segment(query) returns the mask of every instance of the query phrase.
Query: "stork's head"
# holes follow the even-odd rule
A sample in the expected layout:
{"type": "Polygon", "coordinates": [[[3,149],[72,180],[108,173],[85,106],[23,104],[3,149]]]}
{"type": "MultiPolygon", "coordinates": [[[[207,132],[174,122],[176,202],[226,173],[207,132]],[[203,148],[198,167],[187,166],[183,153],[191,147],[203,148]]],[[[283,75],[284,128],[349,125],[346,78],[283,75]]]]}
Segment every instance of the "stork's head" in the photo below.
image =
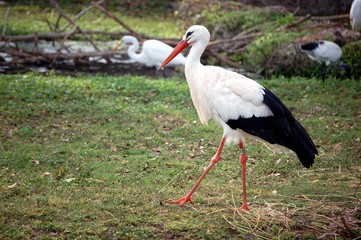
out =
{"type": "Polygon", "coordinates": [[[210,39],[210,34],[207,28],[201,25],[193,25],[187,30],[182,39],[170,54],[165,61],[161,64],[160,69],[164,67],[167,64],[173,59],[188,46],[194,46],[197,44],[203,44],[205,48],[210,39]]]}
{"type": "Polygon", "coordinates": [[[189,45],[193,45],[194,43],[201,42],[208,43],[210,39],[210,34],[207,28],[201,25],[193,25],[188,29],[183,37],[182,41],[186,41],[188,44],[189,45]]]}

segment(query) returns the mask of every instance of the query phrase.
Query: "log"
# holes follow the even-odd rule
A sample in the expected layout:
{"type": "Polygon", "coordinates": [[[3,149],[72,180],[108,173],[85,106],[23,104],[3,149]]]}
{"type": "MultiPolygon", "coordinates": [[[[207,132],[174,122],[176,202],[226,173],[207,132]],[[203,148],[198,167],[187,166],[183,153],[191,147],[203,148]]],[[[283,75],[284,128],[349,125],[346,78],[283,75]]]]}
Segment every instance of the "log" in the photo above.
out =
{"type": "MultiPolygon", "coordinates": [[[[56,32],[44,33],[38,33],[38,39],[41,40],[54,41],[64,39],[64,37],[68,35],[68,39],[72,39],[79,36],[80,35],[84,34],[89,35],[101,35],[117,37],[128,34],[127,32],[110,32],[94,30],[86,30],[88,31],[83,30],[83,33],[77,32],[72,32],[69,36],[69,33],[60,33],[56,32]]],[[[28,35],[8,36],[4,35],[0,35],[0,41],[11,42],[33,41],[35,34],[26,34],[28,35]]]]}
{"type": "Polygon", "coordinates": [[[113,57],[117,53],[107,52],[100,52],[96,51],[88,52],[66,53],[66,54],[60,52],[52,53],[46,53],[38,51],[29,52],[24,50],[18,51],[11,48],[6,48],[5,51],[7,53],[14,57],[21,59],[24,59],[29,62],[42,61],[51,62],[59,60],[65,60],[84,59],[94,57],[106,58],[113,57]]]}

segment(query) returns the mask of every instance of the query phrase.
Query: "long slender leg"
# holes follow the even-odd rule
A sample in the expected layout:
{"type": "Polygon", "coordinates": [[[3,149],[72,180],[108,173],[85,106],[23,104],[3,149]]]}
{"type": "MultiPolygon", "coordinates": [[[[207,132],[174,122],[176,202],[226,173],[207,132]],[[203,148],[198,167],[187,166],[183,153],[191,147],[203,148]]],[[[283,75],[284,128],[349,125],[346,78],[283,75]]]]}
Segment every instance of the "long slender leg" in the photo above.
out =
{"type": "Polygon", "coordinates": [[[240,163],[242,166],[242,179],[243,197],[243,202],[241,208],[241,209],[245,210],[249,210],[247,202],[246,182],[246,168],[247,156],[245,153],[242,141],[240,141],[239,144],[239,148],[241,153],[240,154],[240,163]]]}
{"type": "Polygon", "coordinates": [[[213,166],[220,160],[220,156],[222,152],[226,139],[224,136],[221,141],[217,151],[215,155],[211,158],[211,160],[209,164],[204,170],[202,174],[195,184],[191,189],[184,197],[177,200],[168,200],[165,202],[172,204],[180,204],[181,206],[187,203],[188,202],[193,203],[191,199],[192,194],[193,194],[203,179],[213,166]]]}
{"type": "Polygon", "coordinates": [[[324,83],[325,79],[327,70],[327,68],[326,64],[322,64],[321,70],[322,76],[322,80],[324,83]]]}

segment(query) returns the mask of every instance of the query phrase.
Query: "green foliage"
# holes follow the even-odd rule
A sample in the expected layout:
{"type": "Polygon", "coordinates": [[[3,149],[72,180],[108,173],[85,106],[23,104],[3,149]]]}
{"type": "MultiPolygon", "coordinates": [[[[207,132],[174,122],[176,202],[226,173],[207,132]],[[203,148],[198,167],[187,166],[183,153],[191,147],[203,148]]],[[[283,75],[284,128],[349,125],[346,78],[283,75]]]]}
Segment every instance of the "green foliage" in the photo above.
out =
{"type": "Polygon", "coordinates": [[[228,2],[206,1],[205,2],[194,0],[186,0],[181,3],[180,13],[176,12],[188,25],[195,24],[202,24],[206,26],[210,29],[212,33],[219,30],[225,36],[229,37],[237,34],[245,30],[256,27],[266,31],[272,30],[276,27],[293,22],[294,18],[292,14],[286,14],[279,10],[270,8],[268,9],[252,7],[232,1],[228,2]]]}
{"type": "Polygon", "coordinates": [[[240,205],[242,194],[238,151],[235,146],[225,148],[221,160],[202,183],[193,198],[195,204],[183,207],[167,205],[164,199],[181,197],[194,183],[216,150],[222,131],[213,121],[208,127],[200,124],[189,95],[188,87],[182,77],[167,79],[149,79],[145,77],[78,76],[78,77],[29,74],[22,75],[1,75],[0,80],[0,183],[1,239],[47,238],[72,239],[83,238],[106,239],[112,238],[153,239],[181,238],[186,239],[235,239],[240,237],[265,239],[280,238],[287,239],[299,234],[306,236],[310,231],[319,236],[332,230],[345,237],[340,216],[347,216],[348,221],[356,221],[353,212],[358,203],[359,194],[356,190],[360,180],[359,143],[360,121],[359,112],[361,87],[359,82],[330,80],[323,83],[314,79],[274,79],[262,83],[280,97],[310,133],[319,149],[315,164],[310,170],[303,169],[295,156],[270,151],[268,146],[247,138],[246,147],[249,158],[247,179],[251,212],[236,211],[235,207],[240,205]]]}
{"type": "Polygon", "coordinates": [[[222,30],[234,34],[254,26],[261,23],[266,20],[266,16],[264,12],[258,8],[250,9],[247,11],[233,10],[223,9],[221,3],[214,4],[208,9],[204,9],[200,14],[202,20],[200,21],[207,23],[207,25],[212,31],[221,25],[224,29],[222,30]]]}
{"type": "MultiPolygon", "coordinates": [[[[58,14],[51,6],[41,7],[41,5],[15,5],[10,8],[9,15],[7,21],[7,28],[6,35],[21,35],[32,34],[35,32],[41,33],[50,31],[47,21],[53,26],[57,20],[58,14]]],[[[166,21],[166,15],[160,14],[153,16],[148,15],[140,17],[129,16],[122,11],[116,11],[112,13],[119,17],[127,24],[131,26],[136,31],[149,35],[161,37],[179,37],[183,32],[183,28],[181,31],[173,21],[166,21]]],[[[80,18],[76,22],[82,29],[87,30],[111,31],[113,32],[126,31],[118,23],[108,17],[97,9],[92,9],[92,10],[80,18]]],[[[82,6],[67,8],[65,4],[60,6],[62,6],[69,17],[73,18],[81,11],[82,6]]],[[[92,36],[98,40],[114,40],[114,37],[104,36],[92,36]]],[[[69,23],[62,17],[59,23],[60,29],[69,23]]],[[[0,6],[0,14],[4,15],[7,9],[5,6],[0,6]]],[[[3,21],[0,21],[0,28],[3,29],[3,21]]],[[[66,31],[71,31],[73,27],[69,27],[66,31]]],[[[80,35],[78,39],[82,39],[80,35]]]]}
{"type": "MultiPolygon", "coordinates": [[[[143,12],[147,12],[148,16],[156,12],[156,16],[163,15],[167,15],[172,8],[172,5],[174,1],[170,0],[152,0],[154,1],[140,0],[127,1],[121,0],[115,0],[111,1],[107,1],[105,5],[108,9],[121,12],[126,12],[127,15],[138,15],[143,12]]],[[[71,0],[57,0],[57,2],[60,6],[64,6],[65,10],[68,12],[76,14],[78,12],[87,7],[92,3],[87,0],[79,0],[75,1],[71,0]]],[[[6,3],[12,7],[16,6],[35,7],[45,8],[49,7],[49,0],[39,0],[35,1],[21,0],[13,0],[6,3]]]]}
{"type": "Polygon", "coordinates": [[[250,68],[254,70],[258,69],[258,71],[263,71],[267,61],[270,57],[274,50],[280,47],[286,43],[291,41],[301,34],[300,33],[290,32],[280,32],[272,33],[274,32],[269,32],[249,44],[246,54],[244,54],[246,57],[245,62],[250,68]]]}
{"type": "Polygon", "coordinates": [[[352,71],[352,75],[357,78],[357,77],[361,76],[361,41],[356,41],[345,45],[343,48],[343,55],[341,59],[344,63],[346,63],[351,67],[352,71]]]}
{"type": "MultiPolygon", "coordinates": [[[[275,19],[279,25],[284,25],[288,24],[293,23],[295,19],[294,15],[290,14],[288,14],[284,16],[278,16],[276,15],[277,17],[273,17],[274,18],[275,18],[275,19]]],[[[270,20],[271,19],[273,18],[271,16],[270,20]]]]}

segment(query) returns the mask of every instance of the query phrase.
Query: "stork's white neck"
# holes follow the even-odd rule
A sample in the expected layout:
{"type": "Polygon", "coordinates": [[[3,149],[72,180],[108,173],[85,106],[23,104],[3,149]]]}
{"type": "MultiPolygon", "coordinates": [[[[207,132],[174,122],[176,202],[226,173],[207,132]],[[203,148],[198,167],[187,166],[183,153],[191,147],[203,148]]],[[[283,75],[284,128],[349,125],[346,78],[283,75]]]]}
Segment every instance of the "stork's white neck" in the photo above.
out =
{"type": "Polygon", "coordinates": [[[187,81],[190,91],[193,103],[197,111],[199,117],[202,124],[206,124],[211,117],[209,107],[205,104],[208,102],[204,99],[208,97],[206,95],[207,89],[207,85],[205,82],[206,79],[204,75],[205,71],[204,70],[204,66],[200,61],[201,56],[205,49],[207,44],[202,42],[197,42],[193,44],[193,45],[187,57],[185,68],[185,73],[187,81]]]}
{"type": "Polygon", "coordinates": [[[199,67],[203,66],[200,61],[200,59],[207,45],[207,43],[200,42],[198,41],[199,42],[194,42],[187,57],[185,68],[185,71],[191,71],[199,67]]]}

